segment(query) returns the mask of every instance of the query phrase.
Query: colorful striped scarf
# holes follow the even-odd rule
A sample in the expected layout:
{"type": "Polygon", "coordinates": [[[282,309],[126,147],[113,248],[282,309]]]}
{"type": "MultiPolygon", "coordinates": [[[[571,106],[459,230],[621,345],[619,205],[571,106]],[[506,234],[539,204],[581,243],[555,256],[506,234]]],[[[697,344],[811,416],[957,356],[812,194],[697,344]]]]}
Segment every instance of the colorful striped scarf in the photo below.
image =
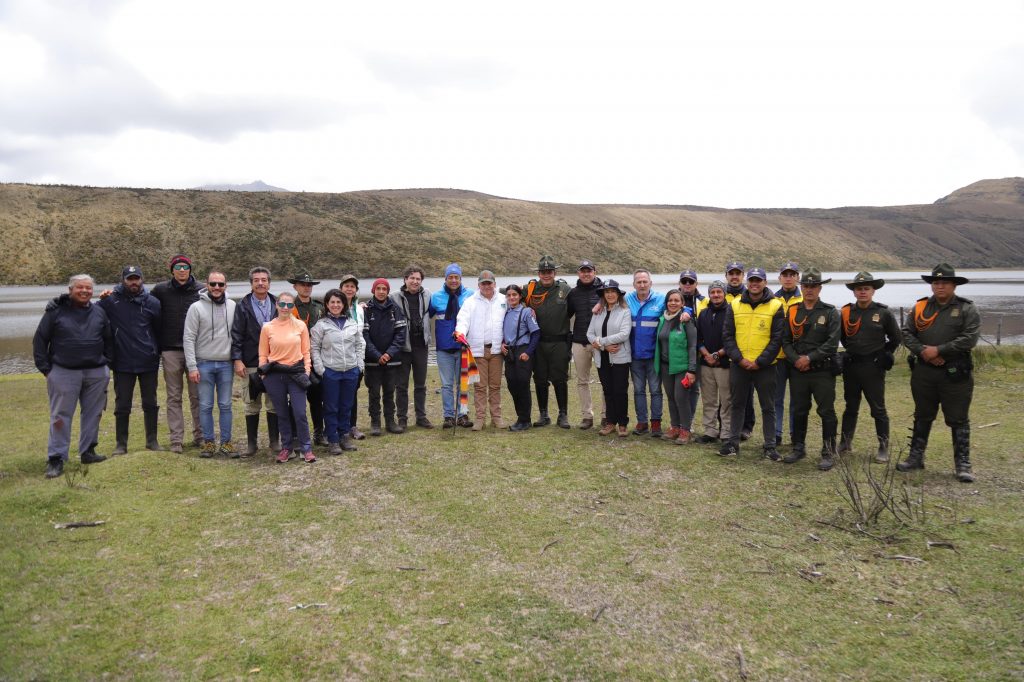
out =
{"type": "Polygon", "coordinates": [[[468,398],[469,385],[477,383],[480,381],[479,371],[477,365],[470,349],[468,346],[463,346],[461,357],[460,390],[459,399],[460,406],[466,408],[468,414],[469,396],[468,398]]]}

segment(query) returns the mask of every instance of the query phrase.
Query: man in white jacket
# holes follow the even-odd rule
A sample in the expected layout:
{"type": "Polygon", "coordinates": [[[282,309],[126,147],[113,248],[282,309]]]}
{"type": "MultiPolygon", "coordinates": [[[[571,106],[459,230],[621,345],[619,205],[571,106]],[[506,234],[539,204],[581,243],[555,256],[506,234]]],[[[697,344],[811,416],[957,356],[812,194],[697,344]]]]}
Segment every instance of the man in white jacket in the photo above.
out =
{"type": "Polygon", "coordinates": [[[474,388],[474,399],[476,415],[472,430],[481,430],[484,425],[489,404],[492,426],[503,430],[504,425],[501,415],[501,377],[503,358],[501,351],[506,303],[504,295],[497,292],[495,277],[492,271],[484,270],[478,276],[478,290],[462,305],[456,320],[456,337],[465,339],[464,343],[469,346],[479,369],[480,381],[474,388]]]}
{"type": "Polygon", "coordinates": [[[209,458],[219,453],[234,458],[239,457],[239,452],[232,443],[232,400],[233,366],[231,359],[231,332],[236,303],[226,296],[226,275],[218,271],[210,271],[207,280],[207,288],[200,291],[199,300],[192,304],[187,311],[184,328],[183,349],[190,382],[199,385],[200,423],[204,439],[199,456],[209,458]],[[213,408],[215,393],[219,411],[220,447],[216,445],[213,418],[213,408]]]}

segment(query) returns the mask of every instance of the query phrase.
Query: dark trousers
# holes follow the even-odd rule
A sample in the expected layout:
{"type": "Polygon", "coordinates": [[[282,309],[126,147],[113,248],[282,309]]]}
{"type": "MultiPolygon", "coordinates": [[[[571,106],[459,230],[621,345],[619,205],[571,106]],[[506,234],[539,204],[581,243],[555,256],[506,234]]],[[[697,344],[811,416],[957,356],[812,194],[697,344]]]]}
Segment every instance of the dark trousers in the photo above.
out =
{"type": "Polygon", "coordinates": [[[662,363],[660,369],[661,384],[667,400],[671,426],[689,431],[691,427],[692,416],[691,399],[691,394],[695,392],[696,384],[691,385],[690,389],[684,388],[681,383],[686,373],[669,374],[669,363],[662,363]]]}
{"type": "Polygon", "coordinates": [[[114,372],[115,407],[114,412],[115,416],[128,416],[131,412],[135,385],[137,380],[140,388],[143,413],[158,412],[159,406],[157,399],[157,371],[152,372],[142,373],[114,372]]]}
{"type": "Polygon", "coordinates": [[[397,408],[397,416],[400,422],[406,422],[408,418],[408,410],[409,404],[408,391],[410,371],[413,375],[414,389],[414,405],[415,415],[417,420],[426,418],[426,385],[428,354],[427,346],[414,346],[411,351],[401,353],[401,370],[398,378],[396,402],[397,408]]]}
{"type": "MultiPolygon", "coordinates": [[[[534,359],[533,375],[537,396],[538,408],[543,411],[548,410],[548,383],[555,386],[557,400],[567,399],[568,369],[570,354],[570,346],[564,341],[549,342],[541,341],[538,345],[534,359]]],[[[566,409],[566,405],[559,404],[559,410],[566,409]]]]}
{"type": "Polygon", "coordinates": [[[527,346],[517,346],[509,352],[504,361],[507,387],[513,399],[518,423],[529,423],[531,419],[532,402],[531,393],[531,378],[533,367],[533,358],[523,361],[518,358],[524,351],[527,346]]]}
{"type": "Polygon", "coordinates": [[[888,441],[890,426],[885,404],[885,372],[872,360],[848,364],[843,374],[845,407],[842,417],[841,436],[851,442],[856,429],[862,394],[868,404],[871,416],[874,420],[876,433],[878,439],[888,441]]]}
{"type": "Polygon", "coordinates": [[[601,366],[597,369],[602,386],[605,402],[607,419],[609,423],[625,427],[628,423],[628,394],[631,363],[619,364],[613,364],[606,360],[602,360],[601,366]]]}
{"type": "Polygon", "coordinates": [[[730,416],[730,433],[727,440],[735,445],[739,443],[741,430],[746,430],[745,418],[748,402],[752,402],[755,389],[761,409],[764,446],[775,446],[775,400],[776,374],[774,366],[764,367],[756,371],[747,371],[734,362],[730,367],[730,389],[732,400],[730,416]]]}
{"type": "Polygon", "coordinates": [[[301,452],[307,452],[312,449],[306,411],[306,403],[305,390],[295,382],[290,374],[282,373],[270,373],[263,380],[267,392],[278,416],[278,423],[281,446],[289,449],[294,439],[297,435],[301,452]],[[296,432],[293,433],[293,419],[296,432]],[[291,419],[284,416],[290,414],[291,419]]]}
{"type": "Polygon", "coordinates": [[[309,415],[313,432],[316,434],[322,434],[324,427],[324,408],[322,382],[317,384],[312,384],[306,392],[306,396],[309,407],[309,415]]]}
{"type": "Polygon", "coordinates": [[[356,389],[353,396],[350,418],[350,430],[355,428],[357,423],[358,405],[358,389],[363,381],[364,373],[361,372],[356,382],[356,389]]]}
{"type": "Polygon", "coordinates": [[[323,390],[325,431],[324,435],[330,443],[339,443],[342,436],[349,433],[351,426],[350,422],[352,406],[354,402],[359,379],[359,368],[353,368],[344,372],[336,371],[326,367],[321,385],[323,390]]]}
{"type": "Polygon", "coordinates": [[[752,432],[753,429],[756,423],[756,418],[753,399],[753,392],[747,394],[745,405],[745,408],[743,417],[742,430],[752,432]]]}
{"type": "Polygon", "coordinates": [[[834,407],[835,397],[835,378],[828,369],[804,372],[794,371],[790,377],[790,386],[791,404],[794,426],[792,439],[794,444],[805,444],[812,396],[816,405],[816,410],[822,422],[822,438],[826,443],[836,435],[838,421],[834,407]]]}
{"type": "Polygon", "coordinates": [[[372,425],[381,425],[381,396],[383,388],[383,415],[386,423],[392,423],[395,418],[395,393],[399,375],[401,371],[401,365],[366,365],[364,377],[368,390],[369,402],[368,408],[372,425]]]}
{"type": "Polygon", "coordinates": [[[969,427],[969,409],[973,394],[973,376],[969,376],[966,380],[955,382],[949,380],[945,368],[941,367],[937,368],[919,361],[912,372],[911,379],[911,390],[915,405],[914,421],[933,422],[941,405],[946,425],[950,427],[969,427]]]}

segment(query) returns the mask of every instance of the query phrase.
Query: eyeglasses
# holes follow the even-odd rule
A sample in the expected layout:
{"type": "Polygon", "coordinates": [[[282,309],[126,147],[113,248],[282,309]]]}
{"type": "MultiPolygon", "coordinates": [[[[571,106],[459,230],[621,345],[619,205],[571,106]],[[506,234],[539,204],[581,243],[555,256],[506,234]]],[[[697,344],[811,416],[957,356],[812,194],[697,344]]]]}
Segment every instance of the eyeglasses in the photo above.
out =
{"type": "Polygon", "coordinates": [[[682,279],[680,280],[681,284],[685,284],[689,285],[696,284],[696,281],[691,279],[682,279]]]}
{"type": "Polygon", "coordinates": [[[217,288],[222,288],[226,287],[226,282],[208,282],[207,285],[208,287],[217,288]]]}
{"type": "Polygon", "coordinates": [[[191,266],[185,263],[178,263],[173,266],[173,270],[190,270],[191,266]]]}
{"type": "Polygon", "coordinates": [[[279,301],[277,304],[278,307],[284,309],[291,309],[295,307],[295,302],[283,302],[279,301]]]}

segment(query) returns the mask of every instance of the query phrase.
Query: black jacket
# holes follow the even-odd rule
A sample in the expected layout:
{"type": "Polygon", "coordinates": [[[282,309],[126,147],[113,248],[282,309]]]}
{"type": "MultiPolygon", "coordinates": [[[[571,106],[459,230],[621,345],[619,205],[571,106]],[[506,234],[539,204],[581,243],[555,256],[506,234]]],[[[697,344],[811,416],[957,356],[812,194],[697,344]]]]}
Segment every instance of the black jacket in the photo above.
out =
{"type": "Polygon", "coordinates": [[[48,303],[33,338],[33,352],[35,365],[43,375],[48,375],[54,364],[69,369],[87,369],[105,366],[111,362],[113,353],[113,339],[110,325],[106,314],[100,306],[92,304],[85,308],[78,308],[73,305],[68,294],[63,294],[48,303]]]}
{"type": "Polygon", "coordinates": [[[720,351],[718,367],[729,368],[731,361],[724,349],[723,331],[727,314],[728,303],[723,302],[721,307],[717,308],[711,303],[701,312],[696,321],[698,354],[699,364],[707,365],[703,356],[699,351],[705,349],[712,353],[720,351]]]}
{"type": "Polygon", "coordinates": [[[189,307],[199,299],[199,293],[203,285],[191,276],[186,283],[180,284],[173,279],[156,284],[149,293],[161,303],[161,326],[159,340],[161,350],[182,350],[185,319],[189,307]]]}
{"type": "MultiPolygon", "coordinates": [[[[240,300],[236,307],[231,333],[232,337],[231,360],[241,360],[246,367],[254,368],[258,366],[259,356],[259,344],[260,334],[264,321],[257,316],[253,309],[252,304],[253,294],[249,293],[240,300]]],[[[269,320],[275,318],[277,313],[276,297],[272,294],[268,294],[271,311],[269,320]]]]}
{"type": "Polygon", "coordinates": [[[592,309],[601,298],[597,289],[602,283],[600,278],[596,277],[590,285],[584,285],[578,279],[575,287],[570,291],[567,297],[568,314],[573,318],[572,329],[572,342],[588,345],[587,332],[593,314],[592,309]]]}
{"type": "Polygon", "coordinates": [[[382,303],[373,298],[367,303],[364,313],[363,335],[366,342],[365,361],[367,369],[378,366],[380,357],[386,353],[390,356],[389,366],[401,364],[400,354],[404,346],[407,329],[407,321],[402,311],[390,297],[382,303]]]}
{"type": "Polygon", "coordinates": [[[114,339],[114,350],[111,368],[116,372],[138,374],[155,372],[159,369],[160,357],[161,305],[159,300],[149,294],[144,288],[138,296],[131,296],[122,283],[116,287],[112,293],[97,303],[108,316],[114,339]]]}

